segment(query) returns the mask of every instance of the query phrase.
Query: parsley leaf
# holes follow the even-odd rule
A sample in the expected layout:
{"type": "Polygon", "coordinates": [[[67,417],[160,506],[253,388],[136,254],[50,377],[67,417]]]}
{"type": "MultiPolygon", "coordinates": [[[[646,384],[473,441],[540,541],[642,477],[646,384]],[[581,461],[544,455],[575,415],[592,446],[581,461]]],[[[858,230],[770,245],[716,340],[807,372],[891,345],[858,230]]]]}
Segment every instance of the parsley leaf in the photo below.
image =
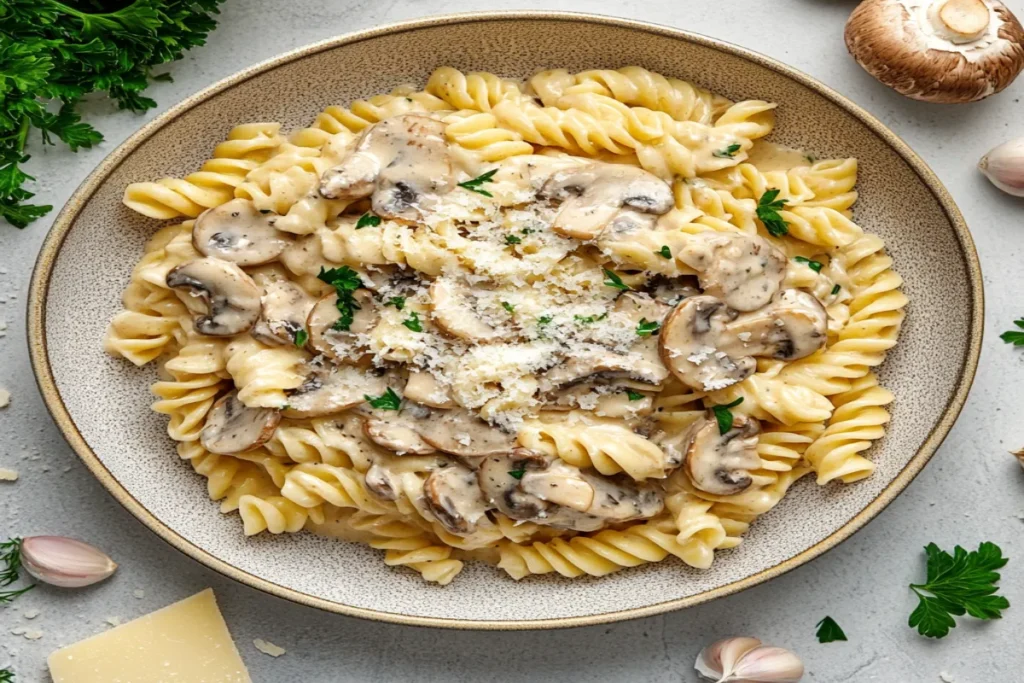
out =
{"type": "Polygon", "coordinates": [[[761,220],[769,234],[776,237],[788,234],[788,224],[777,211],[784,208],[788,200],[778,200],[777,198],[780,193],[779,189],[772,188],[766,191],[759,200],[756,209],[756,215],[761,220]]]}
{"type": "Polygon", "coordinates": [[[34,194],[23,186],[33,179],[18,168],[28,160],[24,152],[31,129],[38,129],[43,144],[65,143],[73,152],[96,145],[104,139],[96,129],[81,120],[78,108],[83,96],[95,91],[105,92],[122,109],[138,112],[157,106],[155,101],[142,95],[153,77],[152,67],[182,58],[185,50],[202,44],[215,25],[214,17],[222,0],[135,0],[131,2],[58,2],[54,0],[3,0],[0,13],[0,217],[20,229],[49,212],[52,206],[28,203],[34,194]]]}
{"type": "Polygon", "coordinates": [[[508,302],[502,301],[501,306],[510,314],[514,314],[515,306],[508,302]]]}
{"type": "Polygon", "coordinates": [[[649,321],[645,318],[641,318],[641,320],[638,324],[636,330],[637,335],[644,337],[658,334],[661,325],[658,321],[649,321]]]}
{"type": "Polygon", "coordinates": [[[403,321],[402,325],[414,332],[422,332],[423,330],[421,322],[417,311],[412,311],[409,318],[403,321]]]}
{"type": "Polygon", "coordinates": [[[375,409],[390,410],[396,411],[400,409],[401,402],[401,398],[393,389],[389,387],[384,394],[378,397],[373,397],[368,395],[364,395],[364,399],[375,409]]]}
{"type": "Polygon", "coordinates": [[[303,348],[308,340],[308,334],[305,329],[299,328],[295,335],[295,346],[299,348],[303,348]]]}
{"type": "Polygon", "coordinates": [[[521,239],[517,236],[509,234],[505,236],[505,240],[506,244],[513,245],[521,243],[521,239]]]}
{"type": "Polygon", "coordinates": [[[348,331],[353,321],[355,311],[361,309],[353,295],[356,290],[362,287],[362,282],[359,274],[348,266],[343,266],[326,270],[322,266],[317,278],[334,287],[337,294],[337,301],[336,305],[341,317],[333,324],[332,329],[337,330],[348,331]]]}
{"type": "Polygon", "coordinates": [[[582,324],[591,324],[604,319],[608,317],[608,313],[606,312],[599,315],[581,316],[583,315],[574,315],[574,320],[582,324]]]}
{"type": "MultiPolygon", "coordinates": [[[[2,567],[0,571],[0,587],[6,587],[18,580],[21,566],[21,538],[13,538],[0,544],[0,563],[2,567]]],[[[0,591],[0,605],[11,602],[17,597],[34,588],[35,583],[19,590],[0,591]]]]}
{"type": "Polygon", "coordinates": [[[629,401],[635,401],[643,399],[646,396],[642,393],[638,392],[630,389],[626,391],[626,393],[629,401]]]}
{"type": "MultiPolygon", "coordinates": [[[[1024,346],[1024,332],[1018,331],[1008,331],[1001,334],[1000,337],[1004,342],[1018,346],[1024,346]]],[[[1024,329],[1024,318],[1016,320],[1013,323],[1019,328],[1024,329]]]]}
{"type": "Polygon", "coordinates": [[[618,289],[623,291],[627,291],[631,289],[628,285],[624,284],[620,276],[607,268],[603,268],[603,272],[607,279],[604,281],[604,285],[618,289]]]}
{"type": "Polygon", "coordinates": [[[378,227],[381,223],[381,218],[371,212],[365,212],[358,220],[355,227],[356,230],[362,229],[368,227],[378,227]]]}
{"type": "Polygon", "coordinates": [[[732,429],[734,419],[730,409],[740,405],[743,401],[743,397],[741,397],[726,405],[720,405],[712,407],[712,411],[716,418],[721,436],[724,435],[732,429]]]}
{"type": "Polygon", "coordinates": [[[480,188],[481,184],[491,182],[498,169],[494,169],[465,182],[458,183],[458,186],[477,193],[487,197],[494,196],[489,192],[480,188]]]}
{"type": "Polygon", "coordinates": [[[720,158],[733,158],[735,155],[741,148],[741,144],[733,144],[721,150],[714,151],[712,156],[720,158]]]}
{"type": "Polygon", "coordinates": [[[670,249],[667,245],[663,245],[660,250],[656,251],[655,253],[661,256],[666,259],[672,259],[672,254],[670,249]]]}
{"type": "Polygon", "coordinates": [[[537,322],[538,326],[545,326],[551,323],[554,317],[550,315],[546,315],[538,318],[537,322]]]}
{"type": "Polygon", "coordinates": [[[514,470],[508,471],[509,475],[518,480],[521,480],[525,474],[526,471],[524,465],[514,470]]]}
{"type": "Polygon", "coordinates": [[[841,627],[829,616],[827,616],[818,623],[816,635],[818,639],[819,643],[829,643],[839,641],[847,641],[847,638],[841,627]]]}
{"type": "Polygon", "coordinates": [[[1008,560],[1002,556],[1000,548],[991,542],[980,543],[978,550],[969,552],[957,545],[952,556],[932,542],[925,547],[927,555],[927,575],[925,584],[910,584],[911,590],[919,597],[919,603],[909,618],[909,625],[916,628],[922,636],[937,638],[945,637],[956,624],[953,616],[969,615],[984,620],[1001,618],[1001,610],[1009,608],[1009,601],[1004,597],[993,594],[999,589],[995,584],[1001,577],[995,570],[1004,566],[1008,560]]]}
{"type": "Polygon", "coordinates": [[[823,267],[822,263],[818,261],[809,259],[801,256],[794,257],[794,261],[807,265],[810,269],[817,273],[820,273],[823,267]]]}
{"type": "Polygon", "coordinates": [[[839,284],[835,284],[831,291],[831,295],[834,296],[840,293],[841,288],[839,284]]]}
{"type": "Polygon", "coordinates": [[[397,296],[389,299],[384,305],[387,306],[394,306],[397,310],[402,311],[404,308],[406,300],[405,297],[397,296]]]}
{"type": "Polygon", "coordinates": [[[14,672],[8,669],[0,670],[0,683],[14,683],[14,672]]]}

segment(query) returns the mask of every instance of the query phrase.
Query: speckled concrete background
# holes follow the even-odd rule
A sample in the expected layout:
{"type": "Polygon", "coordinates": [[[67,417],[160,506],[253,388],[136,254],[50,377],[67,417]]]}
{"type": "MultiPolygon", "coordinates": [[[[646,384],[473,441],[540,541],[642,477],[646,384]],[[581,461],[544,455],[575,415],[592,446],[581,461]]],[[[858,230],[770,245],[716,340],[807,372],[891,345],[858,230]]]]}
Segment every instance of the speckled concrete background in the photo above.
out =
{"type": "MultiPolygon", "coordinates": [[[[750,0],[628,3],[599,0],[542,5],[546,8],[615,14],[686,28],[758,50],[808,72],[868,108],[916,149],[949,187],[973,229],[986,275],[988,338],[975,388],[962,418],[930,466],[890,508],[850,541],[818,560],[765,586],[687,611],[624,624],[546,633],[458,633],[382,625],[316,612],[234,584],[173,551],[131,518],[95,482],[59,437],[35,390],[25,348],[23,303],[30,269],[47,224],[39,223],[22,232],[0,227],[0,339],[0,384],[13,392],[12,405],[0,412],[0,465],[20,470],[21,482],[0,487],[0,534],[62,533],[91,540],[115,555],[122,567],[114,581],[77,593],[38,589],[0,612],[0,667],[13,662],[19,681],[45,681],[44,656],[57,647],[104,629],[107,617],[131,618],[212,585],[256,681],[693,681],[692,660],[704,642],[725,634],[750,634],[797,650],[808,665],[807,681],[940,681],[940,672],[956,683],[1018,680],[1024,658],[1018,635],[1024,623],[1024,558],[1019,558],[1024,511],[1024,475],[1005,451],[1024,444],[1012,415],[1020,395],[1012,387],[1024,361],[998,340],[997,334],[1024,311],[1013,303],[1018,286],[1014,277],[1024,228],[1024,202],[996,193],[972,167],[976,158],[1002,139],[1024,134],[1021,117],[1024,80],[990,101],[964,107],[928,105],[907,101],[876,84],[844,54],[842,24],[855,3],[836,0],[750,0]],[[922,572],[924,543],[975,545],[982,540],[997,541],[1011,558],[1002,588],[1014,605],[1001,623],[965,623],[943,642],[924,641],[904,625],[914,602],[905,586],[922,572]],[[827,613],[838,620],[851,638],[849,643],[818,645],[813,625],[827,613]],[[269,639],[289,651],[275,661],[253,649],[253,638],[269,639]],[[33,642],[9,632],[26,624],[45,633],[33,642]],[[22,616],[31,609],[42,612],[30,623],[22,616]]],[[[234,71],[288,49],[351,30],[424,15],[473,9],[538,8],[518,1],[469,6],[437,0],[420,0],[382,4],[289,2],[285,11],[270,1],[231,0],[208,47],[193,52],[172,70],[177,82],[152,89],[162,108],[234,71]]],[[[59,206],[100,159],[144,121],[98,101],[90,106],[90,118],[108,137],[101,149],[78,154],[38,149],[29,170],[41,179],[39,199],[59,206]]],[[[1024,1],[1010,0],[1011,9],[1024,16],[1024,1]]]]}

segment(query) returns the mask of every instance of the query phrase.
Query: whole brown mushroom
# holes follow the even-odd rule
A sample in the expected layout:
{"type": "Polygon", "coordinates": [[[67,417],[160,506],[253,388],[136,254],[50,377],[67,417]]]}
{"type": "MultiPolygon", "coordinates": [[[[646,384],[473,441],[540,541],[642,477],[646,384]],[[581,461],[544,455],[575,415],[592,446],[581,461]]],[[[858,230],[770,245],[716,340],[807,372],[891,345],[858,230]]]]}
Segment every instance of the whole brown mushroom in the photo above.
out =
{"type": "Polygon", "coordinates": [[[1024,28],[1008,8],[998,0],[865,0],[853,12],[846,25],[845,38],[848,49],[857,62],[876,79],[907,97],[928,102],[962,103],[980,100],[1006,88],[1024,68],[1024,28]]]}

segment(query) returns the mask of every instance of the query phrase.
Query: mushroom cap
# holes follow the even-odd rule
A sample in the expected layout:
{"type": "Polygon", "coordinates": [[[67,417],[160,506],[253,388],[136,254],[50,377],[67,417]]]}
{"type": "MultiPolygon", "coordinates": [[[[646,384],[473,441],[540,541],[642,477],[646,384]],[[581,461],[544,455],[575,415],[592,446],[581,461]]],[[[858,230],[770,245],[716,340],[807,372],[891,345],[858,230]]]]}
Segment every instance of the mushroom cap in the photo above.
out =
{"type": "Polygon", "coordinates": [[[195,317],[193,323],[199,333],[210,336],[232,336],[249,330],[256,322],[261,312],[261,288],[238,265],[220,259],[208,257],[187,262],[174,268],[167,274],[165,281],[168,287],[178,289],[189,289],[192,296],[202,300],[207,311],[195,317]]]}
{"type": "Polygon", "coordinates": [[[442,332],[452,337],[472,342],[492,343],[504,340],[508,334],[494,327],[480,317],[470,298],[472,295],[467,285],[444,277],[434,280],[429,289],[432,320],[442,332]]]}
{"type": "Polygon", "coordinates": [[[683,466],[684,472],[696,488],[707,493],[724,496],[740,493],[750,487],[753,482],[750,472],[761,466],[761,460],[757,452],[757,448],[760,426],[757,420],[740,414],[734,416],[732,428],[722,435],[716,418],[710,410],[690,428],[683,466]]]}
{"type": "Polygon", "coordinates": [[[471,458],[509,452],[516,444],[513,436],[491,425],[468,410],[460,408],[446,411],[436,411],[431,419],[417,423],[417,430],[424,441],[443,452],[458,456],[471,458]]]}
{"type": "Polygon", "coordinates": [[[292,241],[291,236],[277,230],[273,225],[278,216],[262,214],[249,199],[234,199],[205,211],[197,218],[192,230],[192,240],[196,249],[205,256],[217,258],[235,263],[241,266],[252,266],[264,264],[276,259],[292,241]]]}
{"type": "Polygon", "coordinates": [[[403,395],[410,401],[436,408],[449,409],[457,407],[457,405],[450,395],[450,388],[441,384],[434,375],[427,371],[419,370],[410,370],[406,385],[403,390],[403,395]]]}
{"type": "Polygon", "coordinates": [[[272,437],[281,419],[281,412],[276,409],[247,407],[239,400],[237,391],[232,391],[216,401],[207,415],[205,424],[200,434],[200,444],[209,452],[218,454],[229,455],[252,450],[261,446],[272,437]]]}
{"type": "Polygon", "coordinates": [[[709,231],[693,235],[677,253],[677,258],[696,271],[704,294],[722,299],[730,308],[740,311],[751,311],[760,308],[769,302],[779,289],[785,277],[788,261],[784,254],[760,236],[737,233],[721,233],[709,231]]]}
{"type": "Polygon", "coordinates": [[[273,345],[296,343],[298,332],[305,328],[307,318],[314,304],[312,298],[297,284],[289,280],[283,279],[267,282],[264,286],[264,291],[261,298],[262,310],[258,321],[250,332],[252,336],[262,342],[273,345]]]}
{"type": "Polygon", "coordinates": [[[427,507],[441,525],[450,532],[457,535],[466,535],[476,530],[477,524],[485,515],[489,506],[479,485],[476,472],[462,465],[456,464],[433,471],[424,483],[424,499],[427,507]]]}
{"type": "Polygon", "coordinates": [[[372,293],[364,289],[358,289],[353,294],[353,299],[358,308],[354,311],[351,323],[348,330],[333,329],[341,314],[337,307],[338,296],[336,292],[330,293],[320,299],[310,309],[306,322],[309,337],[308,344],[314,350],[339,363],[357,363],[364,355],[364,349],[360,348],[359,335],[368,334],[376,325],[379,319],[379,314],[372,293]]]}
{"type": "Polygon", "coordinates": [[[424,455],[435,453],[436,449],[424,440],[419,433],[419,428],[433,417],[432,411],[422,406],[406,401],[399,412],[381,410],[369,411],[364,423],[364,434],[375,444],[401,455],[409,454],[424,455]]]}
{"type": "Polygon", "coordinates": [[[364,403],[367,396],[378,396],[384,393],[388,386],[387,377],[364,371],[351,366],[338,366],[326,365],[315,372],[299,387],[288,396],[288,406],[283,413],[290,418],[308,418],[334,414],[364,403]]]}
{"type": "Polygon", "coordinates": [[[739,314],[714,297],[701,295],[687,298],[680,302],[666,319],[659,336],[659,348],[661,359],[665,366],[686,385],[699,391],[714,391],[744,380],[756,370],[756,362],[749,354],[733,358],[725,349],[719,348],[720,340],[728,334],[727,325],[737,319],[739,314]]]}
{"type": "Polygon", "coordinates": [[[1024,68],[1024,28],[1008,8],[998,0],[922,0],[911,7],[899,0],[865,0],[852,13],[846,25],[845,36],[847,48],[856,61],[869,73],[884,84],[910,98],[929,102],[960,103],[979,100],[1006,88],[1024,68]]]}

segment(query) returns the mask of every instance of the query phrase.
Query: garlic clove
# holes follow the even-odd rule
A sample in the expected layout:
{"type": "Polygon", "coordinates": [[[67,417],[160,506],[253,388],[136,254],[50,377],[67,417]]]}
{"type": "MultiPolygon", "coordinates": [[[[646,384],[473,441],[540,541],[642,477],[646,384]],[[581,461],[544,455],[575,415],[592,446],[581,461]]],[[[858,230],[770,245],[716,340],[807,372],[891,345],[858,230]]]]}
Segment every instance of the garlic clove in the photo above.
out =
{"type": "Polygon", "coordinates": [[[117,564],[101,551],[86,543],[70,538],[51,536],[26,537],[21,544],[21,562],[26,571],[38,580],[52,585],[71,588],[87,586],[101,581],[112,575],[117,568],[117,564]]]}
{"type": "Polygon", "coordinates": [[[1018,197],[1024,197],[1024,136],[1004,143],[992,149],[979,161],[978,168],[996,187],[1005,192],[1018,197]]]}
{"type": "Polygon", "coordinates": [[[702,650],[695,663],[696,670],[703,677],[719,683],[796,683],[801,680],[804,670],[801,660],[793,653],[783,648],[762,645],[758,639],[747,637],[734,637],[716,641],[702,650]]]}

